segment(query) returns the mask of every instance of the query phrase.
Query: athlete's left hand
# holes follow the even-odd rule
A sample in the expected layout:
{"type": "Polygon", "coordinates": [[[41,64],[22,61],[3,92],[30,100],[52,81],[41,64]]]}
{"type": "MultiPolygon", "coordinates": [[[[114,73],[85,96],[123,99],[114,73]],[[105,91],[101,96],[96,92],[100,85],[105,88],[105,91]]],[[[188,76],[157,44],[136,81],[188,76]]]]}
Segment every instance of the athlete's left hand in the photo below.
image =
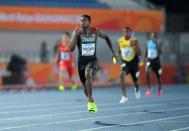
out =
{"type": "Polygon", "coordinates": [[[117,56],[115,51],[112,51],[112,57],[115,57],[116,59],[117,56]]]}
{"type": "Polygon", "coordinates": [[[115,51],[112,51],[112,55],[113,63],[116,64],[117,62],[117,55],[115,51]]]}
{"type": "Polygon", "coordinates": [[[137,45],[137,40],[131,40],[131,45],[130,43],[131,47],[136,47],[137,45]]]}

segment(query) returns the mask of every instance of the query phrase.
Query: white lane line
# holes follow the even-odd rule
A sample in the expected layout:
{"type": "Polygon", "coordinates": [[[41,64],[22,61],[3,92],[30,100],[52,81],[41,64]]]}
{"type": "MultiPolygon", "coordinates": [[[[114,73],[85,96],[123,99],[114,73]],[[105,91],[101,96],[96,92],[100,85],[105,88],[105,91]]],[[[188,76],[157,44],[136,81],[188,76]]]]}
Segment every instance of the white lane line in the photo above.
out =
{"type": "MultiPolygon", "coordinates": [[[[35,104],[36,102],[40,104],[41,102],[41,104],[46,103],[55,103],[60,102],[58,103],[62,102],[61,99],[53,100],[41,100],[41,98],[40,98],[36,100],[32,100],[28,101],[21,99],[22,100],[18,99],[17,101],[11,102],[10,101],[12,100],[7,101],[6,99],[4,100],[3,101],[0,97],[0,106],[5,106],[18,105],[16,106],[21,105],[31,105],[27,103],[30,102],[28,103],[32,103],[35,104]],[[4,101],[6,100],[7,102],[4,101]]],[[[66,99],[68,100],[64,100],[63,103],[69,103],[74,101],[71,99],[66,99]],[[66,102],[69,101],[71,102],[66,102]]],[[[150,98],[150,100],[154,100],[157,98],[155,97],[151,98],[153,99],[150,98]]],[[[189,97],[184,97],[181,99],[189,99],[189,97]]],[[[171,99],[171,97],[167,96],[166,97],[167,99],[171,99]]],[[[144,101],[148,101],[148,99],[144,99],[144,101]]],[[[54,96],[51,97],[54,98],[54,96]]],[[[162,98],[158,99],[161,100],[161,99],[162,98]]],[[[46,97],[48,96],[43,96],[46,97]]],[[[64,97],[63,95],[62,97],[64,97]]]]}
{"type": "MultiPolygon", "coordinates": [[[[52,105],[52,107],[44,108],[30,109],[22,110],[8,111],[0,112],[0,114],[6,114],[15,113],[19,113],[22,112],[20,113],[27,112],[33,111],[31,112],[36,111],[41,111],[50,110],[54,110],[59,109],[57,110],[62,109],[70,109],[71,107],[71,109],[75,108],[86,107],[86,106],[82,104],[82,105],[71,106],[63,107],[61,107],[65,105],[55,106],[52,105]]],[[[116,103],[106,103],[102,104],[98,104],[103,106],[106,105],[112,105],[116,103]]]]}
{"type": "Polygon", "coordinates": [[[30,108],[34,107],[32,108],[41,107],[45,107],[48,106],[46,107],[50,106],[61,105],[59,106],[63,105],[62,106],[66,105],[64,106],[71,105],[71,103],[65,103],[61,102],[63,103],[59,102],[55,103],[56,102],[52,103],[45,103],[41,104],[41,103],[26,105],[16,105],[6,106],[2,106],[0,109],[15,109],[26,108],[30,108]]]}
{"type": "MultiPolygon", "coordinates": [[[[10,109],[25,108],[29,108],[33,107],[34,108],[39,107],[43,107],[43,105],[45,109],[46,106],[51,106],[51,107],[55,105],[65,106],[63,105],[67,106],[68,105],[73,105],[73,102],[72,104],[73,100],[72,102],[66,102],[68,103],[60,102],[46,103],[42,103],[44,104],[40,103],[34,104],[20,105],[14,105],[6,106],[2,106],[0,109],[9,109],[10,107],[10,109]]],[[[109,101],[110,102],[105,102],[108,103],[113,103],[109,101]]],[[[85,104],[83,102],[80,104],[85,104]]],[[[131,103],[133,103],[132,101],[131,103]]]]}
{"type": "Polygon", "coordinates": [[[188,130],[189,128],[189,127],[184,127],[186,128],[182,128],[170,130],[171,131],[177,131],[188,130]]]}
{"type": "Polygon", "coordinates": [[[180,121],[176,120],[178,121],[159,121],[159,123],[167,123],[165,124],[170,123],[188,123],[188,121],[180,121]]]}
{"type": "MultiPolygon", "coordinates": [[[[33,111],[31,112],[36,111],[41,111],[59,109],[68,109],[72,108],[87,107],[83,105],[71,106],[63,107],[59,107],[62,106],[66,105],[67,104],[63,104],[59,106],[56,106],[52,105],[51,107],[46,107],[34,109],[25,109],[23,110],[19,109],[21,110],[6,111],[0,111],[0,114],[4,114],[17,113],[21,113],[28,112],[33,111]]],[[[169,101],[175,101],[179,100],[177,101],[182,100],[183,102],[183,99],[168,99],[166,100],[161,100],[163,101],[158,100],[150,101],[148,99],[148,102],[153,102],[153,103],[157,102],[161,102],[161,103],[169,101]]],[[[97,104],[100,106],[103,105],[101,106],[108,105],[113,105],[116,103],[111,102],[107,102],[105,103],[101,103],[97,104]]],[[[141,102],[139,103],[135,101],[133,101],[129,103],[128,101],[128,104],[139,104],[144,103],[146,102],[141,102]]],[[[186,100],[188,100],[187,98],[186,100]]]]}
{"type": "MultiPolygon", "coordinates": [[[[45,126],[49,125],[62,124],[76,122],[78,122],[90,120],[102,119],[106,118],[119,117],[126,116],[137,115],[141,115],[149,113],[147,112],[136,112],[134,113],[119,114],[117,115],[109,115],[96,117],[92,117],[83,119],[78,119],[63,121],[57,121],[53,122],[41,123],[33,124],[29,124],[18,126],[14,126],[2,128],[0,128],[0,131],[5,130],[17,129],[29,127],[38,126],[45,126]]],[[[183,110],[187,109],[188,111],[189,107],[182,107],[180,108],[173,108],[169,109],[157,110],[153,110],[156,111],[165,111],[163,112],[170,111],[183,110]]],[[[111,127],[110,126],[106,126],[106,127],[107,128],[111,127]]],[[[163,119],[161,120],[166,120],[167,118],[163,119]]],[[[101,127],[101,128],[105,128],[105,127],[101,127]]],[[[172,117],[171,117],[172,119],[174,118],[172,117]]]]}
{"type": "MultiPolygon", "coordinates": [[[[74,104],[72,103],[76,101],[74,101],[66,102],[68,101],[64,102],[66,101],[60,102],[62,101],[58,102],[56,101],[52,102],[54,101],[50,102],[46,101],[45,103],[45,101],[42,103],[26,104],[22,105],[18,105],[18,103],[11,103],[13,104],[17,104],[15,105],[1,106],[0,110],[1,109],[5,109],[12,108],[10,109],[17,108],[24,108],[35,107],[33,108],[40,106],[40,107],[43,106],[51,106],[55,104],[56,105],[60,105],[58,104],[63,105],[69,105],[74,104]]],[[[181,100],[188,100],[189,98],[189,97],[185,97],[187,98],[181,98],[171,99],[173,98],[164,99],[161,101],[168,101],[172,100],[170,101],[181,100]]],[[[140,103],[148,102],[148,101],[150,102],[153,100],[151,99],[150,98],[151,101],[148,100],[150,99],[144,99],[146,100],[141,101],[143,102],[140,101],[140,103]]],[[[153,101],[155,101],[160,102],[161,100],[161,99],[154,99],[153,101]]],[[[130,102],[129,100],[129,104],[134,103],[135,103],[137,102],[133,100],[133,101],[130,102]]],[[[108,103],[112,103],[112,100],[111,102],[109,101],[105,102],[108,103]]]]}
{"type": "MultiPolygon", "coordinates": [[[[62,113],[57,113],[40,115],[30,116],[16,117],[12,117],[1,119],[0,118],[0,122],[3,121],[9,121],[18,120],[33,119],[39,119],[45,117],[50,117],[57,116],[55,117],[59,116],[64,115],[64,116],[74,114],[74,115],[77,114],[82,113],[86,113],[89,111],[85,111],[81,110],[83,111],[66,112],[62,113]]],[[[146,107],[153,107],[167,105],[167,103],[160,103],[158,104],[147,104],[143,105],[145,104],[141,105],[131,105],[124,107],[107,108],[100,110],[100,112],[107,111],[119,110],[132,109],[146,107]]],[[[179,104],[183,102],[178,102],[179,104]]],[[[177,104],[176,102],[173,104],[177,104]]],[[[184,101],[183,103],[185,103],[184,101]]]]}
{"type": "Polygon", "coordinates": [[[140,124],[151,123],[160,121],[164,120],[168,120],[180,118],[184,118],[189,117],[189,115],[183,115],[181,116],[169,117],[157,119],[149,120],[145,121],[141,121],[127,124],[123,123],[125,124],[114,125],[110,126],[105,126],[96,128],[84,129],[79,131],[90,131],[104,129],[116,127],[121,126],[119,125],[126,126],[130,126],[140,124]]]}
{"type": "MultiPolygon", "coordinates": [[[[14,102],[5,102],[1,100],[0,102],[0,106],[4,106],[17,105],[32,105],[29,103],[36,104],[37,101],[37,105],[38,104],[42,103],[40,104],[47,103],[57,103],[58,100],[60,104],[60,101],[61,103],[60,99],[56,100],[40,100],[40,97],[39,100],[33,101],[34,100],[30,101],[32,100],[27,101],[25,100],[26,101],[20,100],[18,100],[14,102]]],[[[62,103],[71,103],[69,102],[65,102],[65,101],[62,103]]]]}
{"type": "MultiPolygon", "coordinates": [[[[22,120],[31,119],[35,119],[35,118],[37,119],[45,117],[51,117],[55,116],[58,117],[62,115],[67,116],[67,115],[70,116],[72,114],[76,115],[74,114],[84,113],[88,113],[88,111],[77,111],[73,112],[69,112],[61,113],[56,113],[44,115],[31,116],[17,117],[9,117],[11,118],[0,119],[0,123],[2,120],[2,122],[7,121],[22,120]]],[[[122,107],[106,108],[99,111],[101,112],[108,111],[123,110],[133,109],[137,108],[148,107],[154,107],[158,106],[165,105],[167,104],[149,104],[145,105],[141,105],[133,106],[122,107]]]]}

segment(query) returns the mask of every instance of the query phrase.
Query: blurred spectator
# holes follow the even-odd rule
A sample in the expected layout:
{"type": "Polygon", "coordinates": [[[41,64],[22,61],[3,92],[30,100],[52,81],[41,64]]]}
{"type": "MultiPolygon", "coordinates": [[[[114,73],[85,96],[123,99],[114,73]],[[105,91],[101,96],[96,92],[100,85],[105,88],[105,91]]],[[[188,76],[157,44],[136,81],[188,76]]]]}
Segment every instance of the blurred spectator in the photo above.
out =
{"type": "Polygon", "coordinates": [[[53,51],[53,59],[56,54],[58,50],[58,45],[60,42],[60,40],[57,40],[54,46],[53,51]]]}
{"type": "Polygon", "coordinates": [[[178,84],[185,84],[187,81],[187,72],[184,65],[179,65],[178,68],[177,75],[172,77],[172,79],[171,83],[178,84]]]}
{"type": "Polygon", "coordinates": [[[53,48],[53,70],[52,68],[54,76],[55,78],[54,77],[55,80],[53,81],[57,82],[59,78],[59,73],[60,71],[58,63],[56,61],[58,58],[55,57],[58,52],[58,45],[60,42],[60,40],[57,40],[53,48]]]}
{"type": "Polygon", "coordinates": [[[48,56],[49,52],[47,48],[47,44],[44,40],[41,44],[40,51],[40,59],[42,63],[48,63],[49,61],[49,54],[48,56]]]}
{"type": "Polygon", "coordinates": [[[186,83],[186,75],[185,66],[184,65],[180,65],[178,68],[178,82],[179,84],[183,84],[186,83]]]}
{"type": "Polygon", "coordinates": [[[13,54],[11,57],[10,61],[7,65],[6,70],[10,73],[6,73],[2,76],[3,80],[3,84],[25,84],[28,78],[28,74],[27,61],[23,58],[17,55],[13,54]]]}

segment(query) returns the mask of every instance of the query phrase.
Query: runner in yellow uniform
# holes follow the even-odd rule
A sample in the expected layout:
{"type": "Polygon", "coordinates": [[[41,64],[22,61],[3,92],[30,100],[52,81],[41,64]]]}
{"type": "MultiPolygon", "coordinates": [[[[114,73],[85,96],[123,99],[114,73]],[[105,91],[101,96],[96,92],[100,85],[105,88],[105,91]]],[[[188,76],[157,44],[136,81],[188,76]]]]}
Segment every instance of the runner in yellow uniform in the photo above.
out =
{"type": "Polygon", "coordinates": [[[120,83],[123,97],[122,95],[122,97],[120,101],[120,103],[126,103],[128,100],[126,93],[126,90],[125,85],[126,87],[125,80],[125,75],[129,74],[130,73],[132,77],[135,87],[135,96],[138,100],[140,98],[140,94],[138,81],[139,75],[139,56],[141,55],[141,51],[138,45],[138,41],[136,38],[132,37],[132,31],[130,27],[125,27],[123,30],[123,35],[122,37],[118,39],[119,51],[120,56],[121,54],[122,66],[121,64],[120,79],[120,83]]]}

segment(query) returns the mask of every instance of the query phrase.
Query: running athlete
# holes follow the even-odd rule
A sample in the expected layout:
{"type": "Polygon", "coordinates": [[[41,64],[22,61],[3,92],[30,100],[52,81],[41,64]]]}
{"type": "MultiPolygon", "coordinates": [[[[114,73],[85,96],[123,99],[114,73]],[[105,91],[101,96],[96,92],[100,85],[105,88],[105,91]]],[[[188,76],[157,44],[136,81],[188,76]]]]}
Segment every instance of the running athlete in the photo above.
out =
{"type": "Polygon", "coordinates": [[[58,51],[57,49],[57,54],[55,56],[55,60],[56,64],[58,61],[60,71],[59,72],[59,89],[60,91],[64,91],[64,87],[65,89],[63,82],[64,84],[64,75],[65,71],[68,73],[69,79],[72,83],[71,88],[72,90],[76,90],[77,88],[77,86],[74,80],[74,67],[75,69],[74,62],[74,56],[73,52],[67,52],[67,46],[69,42],[70,38],[70,36],[69,32],[65,32],[64,34],[63,32],[62,40],[58,43],[57,47],[58,51]]]}
{"type": "Polygon", "coordinates": [[[158,33],[153,33],[151,34],[151,38],[148,42],[147,40],[145,52],[146,73],[147,73],[146,77],[148,88],[146,92],[146,96],[150,96],[151,94],[150,76],[151,69],[156,75],[156,79],[157,77],[159,87],[158,90],[157,95],[160,96],[162,95],[161,88],[162,87],[161,84],[161,78],[162,70],[160,62],[160,57],[162,50],[162,46],[161,42],[158,41],[158,33]]]}
{"type": "Polygon", "coordinates": [[[84,87],[84,91],[88,99],[88,105],[87,103],[88,111],[97,112],[97,107],[94,101],[94,99],[92,95],[92,77],[97,70],[98,68],[98,61],[96,56],[97,36],[98,36],[104,39],[108,45],[112,53],[112,57],[116,57],[115,51],[113,50],[112,43],[108,35],[103,32],[99,29],[91,27],[91,17],[88,15],[82,15],[80,21],[81,19],[81,27],[77,27],[73,32],[73,37],[68,47],[68,49],[72,50],[73,51],[77,44],[78,52],[78,71],[80,79],[84,87]]]}
{"type": "Polygon", "coordinates": [[[118,39],[119,50],[118,55],[120,54],[121,56],[122,63],[121,67],[120,76],[120,82],[122,94],[122,97],[120,101],[121,105],[122,103],[126,103],[128,100],[126,93],[125,82],[125,75],[129,74],[130,72],[133,82],[134,82],[135,90],[135,96],[138,100],[140,97],[140,93],[138,81],[139,75],[139,57],[141,54],[141,50],[139,46],[138,45],[138,41],[136,38],[132,37],[132,31],[130,27],[125,27],[123,30],[123,35],[122,37],[118,39]]]}

